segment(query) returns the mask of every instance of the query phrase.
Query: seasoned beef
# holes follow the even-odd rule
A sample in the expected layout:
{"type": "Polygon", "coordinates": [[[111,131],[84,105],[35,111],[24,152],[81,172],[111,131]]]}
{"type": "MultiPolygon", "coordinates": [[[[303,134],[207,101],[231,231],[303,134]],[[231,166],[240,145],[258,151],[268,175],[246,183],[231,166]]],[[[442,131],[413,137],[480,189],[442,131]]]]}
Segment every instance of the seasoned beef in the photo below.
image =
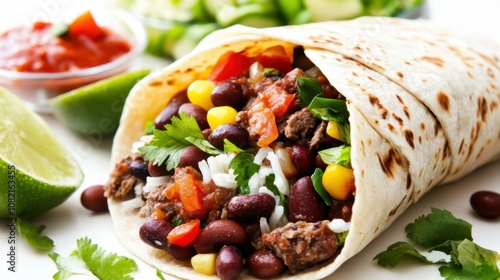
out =
{"type": "Polygon", "coordinates": [[[177,215],[177,213],[173,202],[167,199],[164,194],[166,190],[170,184],[168,183],[163,185],[157,189],[149,193],[145,193],[146,204],[139,210],[139,216],[143,218],[147,217],[150,218],[155,218],[171,220],[173,218],[177,215]]]}
{"type": "Polygon", "coordinates": [[[337,249],[337,238],[334,232],[329,229],[327,220],[314,223],[302,222],[290,223],[283,227],[276,229],[270,233],[262,236],[263,245],[276,253],[284,262],[292,273],[312,267],[325,260],[332,257],[335,253],[337,249]]]}
{"type": "Polygon", "coordinates": [[[141,166],[145,165],[144,158],[139,154],[136,153],[129,155],[116,164],[114,169],[110,176],[108,182],[104,186],[105,191],[104,195],[109,198],[109,197],[120,198],[132,198],[136,195],[134,193],[134,188],[137,184],[141,183],[145,183],[145,176],[143,176],[142,172],[136,172],[137,166],[141,166]]]}
{"type": "Polygon", "coordinates": [[[286,124],[284,131],[285,136],[289,139],[296,142],[298,144],[305,146],[309,146],[307,135],[309,135],[313,132],[318,119],[311,114],[308,108],[303,108],[303,109],[292,114],[289,118],[286,124]]]}

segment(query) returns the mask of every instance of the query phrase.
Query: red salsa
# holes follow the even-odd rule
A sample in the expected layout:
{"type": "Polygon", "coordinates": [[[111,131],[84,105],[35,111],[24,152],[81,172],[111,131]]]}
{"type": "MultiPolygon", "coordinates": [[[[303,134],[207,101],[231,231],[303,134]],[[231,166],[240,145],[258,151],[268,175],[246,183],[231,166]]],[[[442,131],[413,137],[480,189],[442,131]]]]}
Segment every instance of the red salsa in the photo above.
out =
{"type": "Polygon", "coordinates": [[[102,65],[117,59],[130,51],[131,47],[126,39],[107,28],[94,26],[94,30],[98,27],[98,36],[91,36],[82,32],[72,32],[71,28],[73,24],[69,26],[69,31],[64,33],[64,35],[57,36],[54,32],[52,23],[42,22],[37,22],[30,26],[13,28],[0,35],[0,69],[11,70],[21,72],[39,72],[49,73],[73,71],[102,65]]]}

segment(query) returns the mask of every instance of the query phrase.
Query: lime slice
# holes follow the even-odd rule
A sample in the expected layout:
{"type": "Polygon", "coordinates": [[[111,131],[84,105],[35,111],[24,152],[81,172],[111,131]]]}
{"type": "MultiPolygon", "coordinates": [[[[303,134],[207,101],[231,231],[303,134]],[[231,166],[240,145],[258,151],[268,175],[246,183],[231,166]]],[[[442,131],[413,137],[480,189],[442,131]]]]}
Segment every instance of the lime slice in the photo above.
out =
{"type": "Polygon", "coordinates": [[[45,122],[19,99],[7,90],[0,88],[0,136],[0,217],[6,218],[23,217],[30,217],[48,210],[60,204],[70,196],[83,181],[83,174],[77,162],[62,145],[45,122]]]}
{"type": "Polygon", "coordinates": [[[113,135],[116,131],[123,108],[125,100],[133,86],[151,71],[148,69],[141,69],[117,75],[65,93],[51,99],[49,103],[56,118],[69,127],[84,134],[104,137],[113,135]]]}

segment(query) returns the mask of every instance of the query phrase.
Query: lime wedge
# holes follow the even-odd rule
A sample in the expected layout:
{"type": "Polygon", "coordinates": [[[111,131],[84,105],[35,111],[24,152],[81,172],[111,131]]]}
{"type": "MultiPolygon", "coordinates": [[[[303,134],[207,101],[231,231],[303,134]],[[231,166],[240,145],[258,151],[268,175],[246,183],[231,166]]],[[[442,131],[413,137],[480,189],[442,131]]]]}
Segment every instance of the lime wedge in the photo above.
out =
{"type": "Polygon", "coordinates": [[[23,217],[30,217],[48,210],[60,204],[70,196],[83,181],[83,174],[76,160],[69,153],[54,135],[50,128],[37,114],[32,111],[16,96],[0,87],[0,138],[0,217],[6,218],[23,217]]]}
{"type": "Polygon", "coordinates": [[[51,99],[49,103],[56,118],[69,127],[81,133],[89,135],[105,136],[112,136],[116,131],[123,108],[125,100],[133,86],[151,71],[148,69],[142,69],[120,74],[65,93],[51,99]]]}

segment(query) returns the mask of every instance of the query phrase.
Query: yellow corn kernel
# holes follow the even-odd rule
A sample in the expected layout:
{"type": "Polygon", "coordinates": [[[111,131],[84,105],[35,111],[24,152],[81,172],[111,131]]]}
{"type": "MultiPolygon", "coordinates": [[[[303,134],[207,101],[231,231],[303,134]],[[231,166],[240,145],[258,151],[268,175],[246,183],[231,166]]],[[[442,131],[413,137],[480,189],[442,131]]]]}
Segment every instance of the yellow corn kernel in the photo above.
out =
{"type": "Polygon", "coordinates": [[[215,275],[216,271],[216,264],[215,266],[217,254],[215,253],[208,253],[206,254],[198,254],[194,255],[191,259],[191,264],[194,270],[199,273],[206,275],[215,275]]]}
{"type": "Polygon", "coordinates": [[[329,121],[327,126],[326,133],[331,137],[338,140],[343,141],[343,140],[340,134],[337,123],[334,121],[329,121]]]}
{"type": "Polygon", "coordinates": [[[235,123],[237,112],[235,109],[229,106],[220,106],[218,107],[214,107],[207,111],[207,120],[209,125],[211,129],[214,129],[219,126],[223,124],[226,124],[235,123]]]}
{"type": "Polygon", "coordinates": [[[213,82],[206,80],[196,80],[188,86],[187,92],[188,98],[191,103],[199,106],[203,108],[207,111],[213,107],[211,99],[211,93],[215,85],[213,82]]]}
{"type": "Polygon", "coordinates": [[[329,164],[324,172],[322,179],[322,183],[326,191],[334,198],[338,200],[346,200],[354,191],[354,183],[353,170],[337,164],[329,164]]]}

